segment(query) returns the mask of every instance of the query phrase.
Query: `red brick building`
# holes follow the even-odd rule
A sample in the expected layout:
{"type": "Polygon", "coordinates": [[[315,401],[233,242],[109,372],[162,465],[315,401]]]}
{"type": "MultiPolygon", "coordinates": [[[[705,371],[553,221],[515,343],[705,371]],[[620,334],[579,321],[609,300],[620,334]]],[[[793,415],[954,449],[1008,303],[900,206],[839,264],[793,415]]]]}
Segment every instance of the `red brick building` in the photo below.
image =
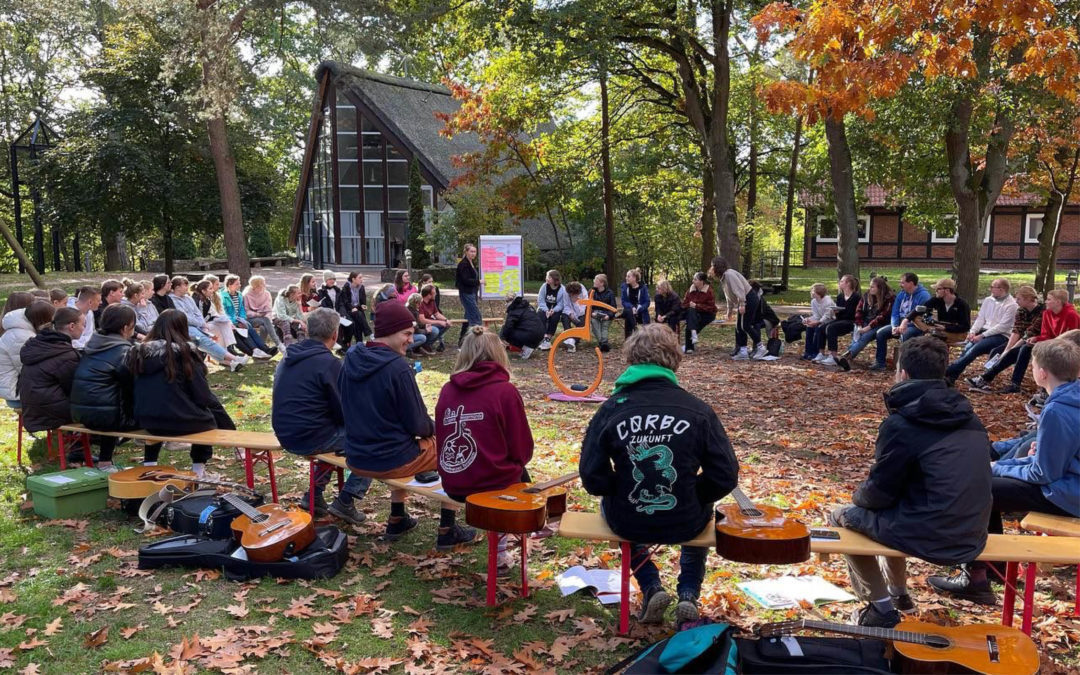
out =
{"type": "MultiPolygon", "coordinates": [[[[871,186],[866,193],[866,202],[859,215],[860,223],[859,257],[862,264],[929,266],[947,266],[954,257],[955,235],[949,236],[923,230],[903,221],[902,210],[887,204],[885,190],[878,186],[871,186]]],[[[1043,206],[1026,197],[1001,196],[998,201],[984,234],[983,267],[1021,269],[1034,267],[1038,258],[1038,236],[1042,226],[1043,206]]],[[[803,202],[806,218],[804,250],[804,266],[836,265],[837,239],[834,212],[820,200],[804,196],[803,202]]],[[[1067,205],[1063,221],[1057,267],[1062,270],[1080,268],[1080,203],[1067,205]]]]}

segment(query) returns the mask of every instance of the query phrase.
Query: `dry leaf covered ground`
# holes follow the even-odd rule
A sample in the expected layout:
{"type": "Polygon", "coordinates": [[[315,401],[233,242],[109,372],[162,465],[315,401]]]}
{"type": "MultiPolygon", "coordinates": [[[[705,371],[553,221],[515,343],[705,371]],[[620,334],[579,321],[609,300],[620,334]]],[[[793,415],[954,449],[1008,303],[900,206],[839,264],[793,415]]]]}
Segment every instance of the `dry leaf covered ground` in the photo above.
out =
{"type": "MultiPolygon", "coordinates": [[[[24,475],[14,464],[15,416],[4,414],[0,434],[7,451],[0,460],[0,668],[30,673],[125,672],[347,672],[584,672],[609,666],[667,630],[633,626],[629,638],[616,635],[616,610],[579,595],[561,599],[552,578],[571,565],[616,566],[616,549],[557,537],[533,544],[529,570],[534,595],[518,599],[510,586],[500,587],[500,604],[492,611],[484,606],[484,547],[480,545],[442,555],[433,551],[437,510],[413,498],[410,510],[423,516],[421,527],[393,546],[375,541],[388,512],[387,490],[377,483],[363,503],[369,522],[350,531],[350,563],[336,578],[315,582],[229,582],[215,570],[137,570],[136,551],[147,539],[132,532],[133,521],[116,509],[78,518],[47,522],[26,509],[24,475]]],[[[861,370],[846,375],[799,362],[794,349],[776,363],[734,363],[726,356],[732,342],[731,328],[705,331],[703,347],[680,368],[680,384],[714,406],[729,433],[742,466],[741,487],[754,498],[789,509],[807,522],[820,525],[829,506],[846,502],[870,462],[877,426],[885,413],[881,395],[890,378],[861,370]]],[[[554,403],[545,397],[553,388],[539,354],[530,361],[512,360],[513,377],[525,399],[537,444],[532,476],[549,478],[576,467],[581,438],[594,408],[591,404],[554,403]]],[[[1043,672],[1076,672],[1080,619],[1070,616],[1074,568],[1061,568],[1039,577],[1034,635],[1043,656],[1043,672]]],[[[703,600],[704,614],[747,629],[789,614],[762,610],[734,588],[737,581],[794,571],[783,567],[755,567],[728,562],[710,554],[703,600]]],[[[256,365],[237,375],[216,371],[210,381],[242,429],[268,430],[272,365],[256,365]]],[[[911,589],[924,618],[944,623],[997,622],[1000,610],[937,598],[922,579],[937,568],[913,562],[911,589]]],[[[993,438],[1009,437],[1023,426],[1023,396],[970,397],[993,438]]],[[[451,368],[452,353],[426,359],[418,379],[430,409],[451,368]]],[[[287,456],[277,462],[286,500],[297,501],[306,487],[307,465],[287,456]]],[[[560,356],[565,380],[586,381],[595,361],[590,349],[560,356]]],[[[800,564],[795,571],[819,574],[847,588],[842,561],[800,564]]],[[[239,481],[243,470],[230,451],[218,450],[210,468],[239,481]]],[[[573,486],[570,508],[596,509],[595,499],[573,486]]],[[[617,349],[608,355],[607,389],[623,366],[617,349]]],[[[665,579],[673,586],[675,555],[660,554],[665,579]]],[[[824,613],[845,621],[851,604],[826,607],[824,613]]],[[[36,471],[47,471],[40,442],[34,447],[36,471]]],[[[124,445],[119,457],[138,459],[138,449],[124,445]]],[[[186,452],[167,457],[186,467],[186,452]]]]}

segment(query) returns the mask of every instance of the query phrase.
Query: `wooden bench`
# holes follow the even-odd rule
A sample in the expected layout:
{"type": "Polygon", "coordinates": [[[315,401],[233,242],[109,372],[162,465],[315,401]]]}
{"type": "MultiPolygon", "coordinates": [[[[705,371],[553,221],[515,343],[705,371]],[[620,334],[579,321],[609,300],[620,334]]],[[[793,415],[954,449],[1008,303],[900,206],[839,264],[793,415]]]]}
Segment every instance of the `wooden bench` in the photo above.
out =
{"type": "MultiPolygon", "coordinates": [[[[243,451],[246,482],[249,488],[254,488],[254,467],[257,462],[266,464],[270,482],[272,501],[277,502],[278,498],[273,453],[282,449],[274,433],[231,430],[214,430],[182,435],[156,435],[144,430],[110,431],[101,431],[90,429],[80,424],[70,424],[60,427],[60,431],[68,431],[81,434],[84,447],[89,455],[89,435],[97,435],[127,438],[152,442],[174,442],[237,448],[243,451]]],[[[61,457],[63,457],[63,448],[61,444],[61,457]]]]}
{"type": "MultiPolygon", "coordinates": [[[[620,570],[620,595],[619,634],[626,635],[629,629],[629,596],[631,571],[631,542],[620,537],[611,530],[601,514],[593,512],[579,512],[569,511],[563,514],[558,535],[564,537],[588,540],[618,542],[620,546],[621,559],[620,570]]],[[[692,540],[677,545],[711,548],[716,545],[713,522],[711,520],[706,528],[692,540]]]]}
{"type": "MultiPolygon", "coordinates": [[[[505,318],[503,317],[484,317],[480,320],[486,326],[490,324],[498,324],[504,322],[505,318]]],[[[460,325],[469,323],[467,319],[449,319],[449,322],[453,325],[460,325]]]]}
{"type": "MultiPolygon", "coordinates": [[[[1020,521],[1020,527],[1025,530],[1049,536],[1080,537],[1080,518],[1040,513],[1036,512],[1030,512],[1020,521]]],[[[1080,616],[1080,559],[1078,559],[1074,600],[1074,616],[1080,616]]]]}
{"type": "MultiPolygon", "coordinates": [[[[1039,563],[1074,564],[1080,560],[1080,540],[1075,541],[1025,535],[989,535],[987,544],[978,560],[1006,562],[1006,588],[1002,619],[1003,625],[1012,626],[1015,600],[1015,587],[1021,563],[1025,566],[1023,631],[1030,635],[1033,612],[1034,587],[1039,563]]],[[[613,533],[599,513],[569,512],[564,515],[559,535],[569,537],[590,540],[619,542],[622,550],[622,575],[623,601],[620,608],[620,633],[625,633],[628,628],[629,543],[613,533]]],[[[811,538],[811,551],[823,558],[838,554],[895,557],[908,557],[904,553],[881,544],[859,533],[842,528],[814,528],[831,530],[840,533],[840,540],[811,538]]],[[[697,537],[680,545],[715,546],[715,539],[711,525],[697,537]]]]}

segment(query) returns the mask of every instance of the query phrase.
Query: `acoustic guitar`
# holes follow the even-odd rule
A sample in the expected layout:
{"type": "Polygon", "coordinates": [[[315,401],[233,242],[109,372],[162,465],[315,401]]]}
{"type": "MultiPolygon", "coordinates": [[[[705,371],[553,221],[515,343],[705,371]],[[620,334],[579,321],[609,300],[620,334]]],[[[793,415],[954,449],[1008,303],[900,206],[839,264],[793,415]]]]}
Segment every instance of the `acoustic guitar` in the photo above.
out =
{"type": "Polygon", "coordinates": [[[471,526],[488,531],[519,534],[534,532],[542,529],[549,519],[562,515],[566,510],[566,490],[560,486],[577,478],[579,473],[574,472],[540,484],[518,483],[501,490],[481,492],[466,497],[466,522],[471,526]]]}
{"type": "Polygon", "coordinates": [[[188,471],[178,470],[171,466],[165,465],[128,468],[108,475],[108,492],[110,497],[122,499],[143,499],[159,491],[166,485],[171,485],[182,491],[189,491],[194,487],[195,473],[188,471]]]}
{"type": "Polygon", "coordinates": [[[975,673],[983,675],[1032,675],[1039,670],[1039,653],[1031,638],[1017,629],[994,624],[979,624],[948,627],[920,622],[902,622],[894,629],[874,628],[808,620],[798,620],[764,625],[758,631],[764,637],[787,635],[799,630],[808,629],[890,640],[903,665],[901,673],[975,673]]]}
{"type": "Polygon", "coordinates": [[[231,522],[234,538],[246,550],[249,560],[256,562],[276,562],[303,550],[314,541],[316,535],[311,516],[308,512],[297,509],[287,509],[275,503],[255,507],[233,494],[223,494],[222,498],[242,513],[231,522]]]}
{"type": "Polygon", "coordinates": [[[732,561],[755,564],[792,564],[806,561],[810,555],[810,534],[808,528],[797,520],[787,518],[780,509],[770,506],[757,506],[737,487],[731,494],[737,503],[718,505],[716,512],[716,532],[717,550],[720,555],[732,561]]]}

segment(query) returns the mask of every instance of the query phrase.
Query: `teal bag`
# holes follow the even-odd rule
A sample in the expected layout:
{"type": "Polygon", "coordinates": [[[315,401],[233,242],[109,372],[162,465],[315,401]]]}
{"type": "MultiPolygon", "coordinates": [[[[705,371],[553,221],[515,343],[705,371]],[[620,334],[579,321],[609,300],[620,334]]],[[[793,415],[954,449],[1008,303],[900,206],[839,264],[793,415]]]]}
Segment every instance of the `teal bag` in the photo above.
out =
{"type": "Polygon", "coordinates": [[[659,673],[669,674],[678,673],[702,673],[724,675],[736,675],[737,650],[732,637],[733,628],[725,623],[713,623],[682,631],[668,638],[649,645],[606,671],[608,675],[619,673],[627,675],[659,673]]]}

